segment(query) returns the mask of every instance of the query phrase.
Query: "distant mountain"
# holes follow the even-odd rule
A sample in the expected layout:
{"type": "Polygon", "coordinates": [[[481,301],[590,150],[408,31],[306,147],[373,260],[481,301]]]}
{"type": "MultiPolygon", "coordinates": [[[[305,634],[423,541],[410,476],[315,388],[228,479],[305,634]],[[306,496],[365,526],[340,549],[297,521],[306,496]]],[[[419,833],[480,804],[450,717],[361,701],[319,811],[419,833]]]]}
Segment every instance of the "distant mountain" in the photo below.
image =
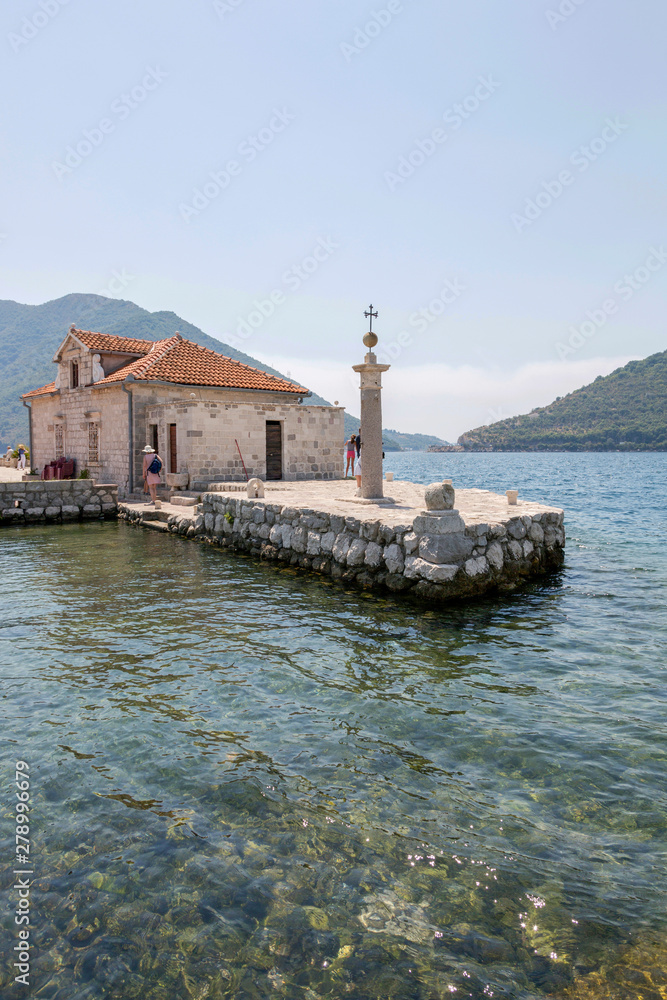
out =
{"type": "Polygon", "coordinates": [[[507,419],[466,432],[458,440],[466,451],[667,451],[667,351],[628,364],[576,391],[528,414],[507,419]]]}
{"type": "MultiPolygon", "coordinates": [[[[241,362],[283,378],[288,376],[209,335],[172,312],[164,311],[150,312],[129,301],[108,298],[100,295],[73,293],[40,305],[27,305],[8,300],[0,300],[0,451],[4,452],[8,444],[16,445],[19,441],[27,443],[28,431],[27,412],[20,399],[22,393],[52,381],[55,373],[52,358],[70,326],[111,334],[153,340],[169,337],[178,331],[186,338],[241,362]]],[[[345,431],[348,436],[359,429],[359,418],[345,413],[345,431]]],[[[400,437],[394,432],[383,432],[386,450],[401,450],[401,445],[391,437],[400,437]]],[[[306,402],[315,405],[332,405],[312,390],[306,402]]]]}
{"type": "Polygon", "coordinates": [[[443,446],[448,443],[438,437],[424,434],[409,434],[389,429],[383,431],[383,438],[386,443],[390,439],[396,442],[400,450],[415,451],[425,451],[432,446],[443,446]]]}

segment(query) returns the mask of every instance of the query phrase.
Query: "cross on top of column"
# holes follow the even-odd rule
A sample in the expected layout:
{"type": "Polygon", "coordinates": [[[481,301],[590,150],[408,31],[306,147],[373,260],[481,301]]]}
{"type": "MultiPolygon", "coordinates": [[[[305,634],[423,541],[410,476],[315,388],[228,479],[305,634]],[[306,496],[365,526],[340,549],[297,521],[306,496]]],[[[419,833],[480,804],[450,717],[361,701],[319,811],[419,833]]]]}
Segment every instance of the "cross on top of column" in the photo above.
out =
{"type": "Polygon", "coordinates": [[[372,325],[373,319],[378,317],[378,312],[373,310],[373,305],[371,304],[368,310],[364,312],[364,316],[369,319],[369,331],[372,332],[372,325]]]}

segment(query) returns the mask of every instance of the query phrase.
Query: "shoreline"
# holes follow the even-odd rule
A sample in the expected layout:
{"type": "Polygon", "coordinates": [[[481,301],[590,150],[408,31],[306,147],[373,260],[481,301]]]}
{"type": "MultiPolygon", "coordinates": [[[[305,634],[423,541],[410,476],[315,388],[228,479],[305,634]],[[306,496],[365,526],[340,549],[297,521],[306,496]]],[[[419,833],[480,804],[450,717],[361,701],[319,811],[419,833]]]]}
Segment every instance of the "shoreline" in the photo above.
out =
{"type": "Polygon", "coordinates": [[[424,509],[424,487],[400,480],[388,484],[393,496],[379,502],[357,499],[351,482],[343,480],[327,483],[268,483],[265,498],[239,496],[238,484],[216,484],[217,489],[202,494],[202,503],[192,506],[164,503],[159,510],[139,503],[119,502],[118,518],[138,526],[173,534],[258,558],[296,567],[364,588],[406,593],[430,602],[443,603],[456,599],[511,592],[521,585],[559,569],[564,560],[563,510],[526,500],[510,506],[505,497],[480,489],[456,490],[455,509],[438,516],[424,509]]]}

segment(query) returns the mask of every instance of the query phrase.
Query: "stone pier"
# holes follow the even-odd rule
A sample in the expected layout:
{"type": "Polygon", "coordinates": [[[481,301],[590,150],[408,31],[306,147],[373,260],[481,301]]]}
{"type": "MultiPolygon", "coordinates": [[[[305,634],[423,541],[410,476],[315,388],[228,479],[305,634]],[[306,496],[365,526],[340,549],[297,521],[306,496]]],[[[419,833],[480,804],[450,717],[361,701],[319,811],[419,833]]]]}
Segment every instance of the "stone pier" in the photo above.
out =
{"type": "Polygon", "coordinates": [[[36,479],[19,482],[0,482],[0,525],[23,525],[39,523],[53,523],[115,517],[118,509],[118,486],[114,484],[98,484],[93,480],[55,480],[43,481],[36,479]]]}
{"type": "Polygon", "coordinates": [[[119,517],[133,523],[279,563],[292,565],[362,587],[409,593],[436,602],[511,590],[558,568],[563,562],[564,535],[562,510],[522,499],[513,507],[505,497],[480,489],[444,491],[445,502],[455,506],[443,510],[442,487],[428,499],[426,487],[398,480],[391,484],[392,499],[375,502],[356,497],[354,484],[348,480],[328,483],[265,483],[265,496],[251,499],[226,490],[226,484],[216,484],[194,508],[164,504],[160,510],[130,503],[119,503],[119,517]]]}

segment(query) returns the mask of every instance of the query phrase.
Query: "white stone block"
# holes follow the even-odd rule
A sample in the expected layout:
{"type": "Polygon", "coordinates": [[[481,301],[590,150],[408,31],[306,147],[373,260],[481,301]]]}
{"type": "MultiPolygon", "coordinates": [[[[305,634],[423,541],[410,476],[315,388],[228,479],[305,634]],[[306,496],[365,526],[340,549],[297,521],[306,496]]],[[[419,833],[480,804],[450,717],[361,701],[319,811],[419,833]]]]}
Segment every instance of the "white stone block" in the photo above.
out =
{"type": "Polygon", "coordinates": [[[526,539],[523,543],[523,554],[526,559],[531,556],[534,550],[534,545],[532,541],[526,539]]]}
{"type": "Polygon", "coordinates": [[[322,553],[330,554],[332,552],[336,536],[333,531],[328,531],[321,536],[321,549],[322,553]]]}
{"type": "Polygon", "coordinates": [[[431,563],[416,556],[407,556],[405,563],[405,569],[404,574],[406,578],[411,579],[420,578],[432,583],[444,583],[452,580],[458,571],[458,566],[454,565],[439,565],[431,563]]]}
{"type": "Polygon", "coordinates": [[[269,537],[269,541],[278,547],[282,547],[283,541],[283,525],[275,524],[270,528],[269,537]]]}
{"type": "Polygon", "coordinates": [[[354,538],[349,547],[346,559],[348,565],[353,566],[359,566],[363,564],[367,545],[366,541],[360,538],[354,538]]]}
{"type": "Polygon", "coordinates": [[[338,535],[333,546],[332,551],[333,556],[338,562],[342,563],[346,562],[347,555],[351,542],[351,537],[344,533],[339,535],[338,535]]]}
{"type": "Polygon", "coordinates": [[[534,542],[539,543],[543,542],[544,538],[544,531],[541,525],[535,522],[533,522],[528,530],[528,535],[530,539],[534,542]]]}
{"type": "Polygon", "coordinates": [[[465,564],[465,572],[470,577],[475,577],[487,573],[489,569],[489,565],[486,557],[480,557],[469,559],[465,564]]]}
{"type": "Polygon", "coordinates": [[[313,556],[318,556],[321,552],[321,535],[317,532],[309,531],[307,537],[306,554],[313,556]]]}
{"type": "Polygon", "coordinates": [[[513,560],[517,560],[521,559],[523,554],[523,550],[521,545],[518,541],[512,540],[508,543],[508,551],[510,556],[513,560]]]}
{"type": "Polygon", "coordinates": [[[403,539],[403,543],[406,554],[407,555],[413,554],[417,548],[419,543],[419,537],[412,531],[406,534],[403,539]]]}
{"type": "Polygon", "coordinates": [[[501,570],[504,562],[504,556],[502,547],[498,542],[494,542],[487,548],[486,557],[490,565],[497,570],[501,570]]]}
{"type": "Polygon", "coordinates": [[[397,574],[402,572],[404,567],[404,558],[402,549],[398,544],[394,543],[386,548],[384,552],[384,558],[387,568],[391,574],[397,574]]]}
{"type": "Polygon", "coordinates": [[[413,531],[418,535],[431,534],[440,535],[457,532],[461,532],[465,530],[465,524],[457,510],[451,510],[438,515],[421,514],[415,517],[413,523],[413,531]]]}
{"type": "Polygon", "coordinates": [[[298,553],[305,553],[307,541],[307,529],[301,527],[293,528],[292,535],[291,548],[298,553]]]}
{"type": "Polygon", "coordinates": [[[365,564],[371,568],[376,569],[381,565],[383,551],[382,547],[375,542],[372,541],[367,544],[364,560],[365,564]]]}

